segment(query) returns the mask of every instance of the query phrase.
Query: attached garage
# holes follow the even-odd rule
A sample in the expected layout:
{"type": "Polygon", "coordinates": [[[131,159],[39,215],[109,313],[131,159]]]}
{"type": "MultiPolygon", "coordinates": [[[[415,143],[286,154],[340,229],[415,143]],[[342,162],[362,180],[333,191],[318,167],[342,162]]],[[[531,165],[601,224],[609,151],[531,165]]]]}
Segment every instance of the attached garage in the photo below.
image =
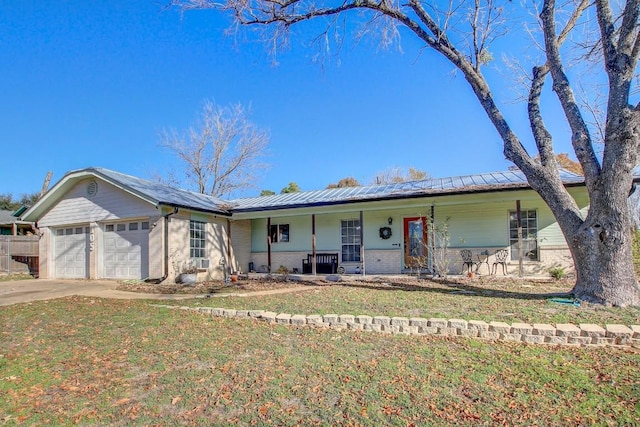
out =
{"type": "Polygon", "coordinates": [[[148,277],[149,273],[149,221],[131,221],[129,222],[124,222],[105,224],[103,238],[103,277],[110,279],[144,279],[148,277]]]}
{"type": "Polygon", "coordinates": [[[89,268],[89,227],[85,226],[77,226],[71,227],[59,228],[55,230],[54,245],[54,274],[56,278],[67,279],[73,279],[88,278],[89,268]]]}
{"type": "MultiPolygon", "coordinates": [[[[121,279],[164,281],[174,274],[170,260],[170,253],[179,252],[182,262],[192,261],[190,254],[189,226],[192,215],[205,224],[216,222],[215,232],[205,244],[207,251],[199,254],[198,259],[220,258],[223,248],[228,251],[230,247],[225,240],[225,223],[230,216],[227,203],[210,196],[170,187],[161,183],[142,179],[101,168],[90,168],[69,172],[29,209],[24,214],[24,220],[36,222],[40,237],[40,278],[121,279]]],[[[209,277],[222,277],[222,271],[217,263],[201,271],[209,277]]]]}

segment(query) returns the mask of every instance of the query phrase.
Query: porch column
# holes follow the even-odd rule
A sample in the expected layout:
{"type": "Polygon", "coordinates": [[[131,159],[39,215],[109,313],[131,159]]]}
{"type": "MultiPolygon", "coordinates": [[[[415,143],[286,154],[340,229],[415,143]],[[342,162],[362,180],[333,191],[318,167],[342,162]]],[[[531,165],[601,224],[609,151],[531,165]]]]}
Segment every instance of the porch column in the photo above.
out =
{"type": "Polygon", "coordinates": [[[364,234],[363,232],[364,228],[363,217],[363,213],[362,209],[359,213],[360,231],[360,258],[362,266],[362,268],[361,273],[363,277],[365,274],[365,261],[364,254],[365,256],[364,241],[364,234]]]}
{"type": "Polygon", "coordinates": [[[517,228],[517,235],[518,241],[517,245],[518,255],[518,271],[519,277],[523,277],[523,253],[522,230],[521,209],[520,200],[516,200],[516,206],[517,228]]]}
{"type": "MultiPolygon", "coordinates": [[[[227,263],[228,267],[231,267],[231,226],[231,222],[229,218],[227,218],[226,222],[227,246],[226,244],[227,263]]],[[[237,269],[234,267],[230,269],[232,273],[233,272],[237,269]]]]}
{"type": "Polygon", "coordinates": [[[435,205],[432,204],[430,208],[430,218],[428,224],[427,222],[428,228],[426,235],[429,240],[427,246],[429,253],[427,254],[428,258],[428,263],[427,268],[433,275],[435,266],[434,258],[436,249],[435,224],[435,205]]]}
{"type": "Polygon", "coordinates": [[[267,258],[268,264],[268,272],[271,273],[272,260],[271,259],[271,236],[270,232],[271,226],[271,219],[269,216],[267,219],[267,252],[268,260],[267,258]]]}
{"type": "Polygon", "coordinates": [[[316,231],[315,214],[312,214],[312,273],[315,277],[316,273],[316,231]]]}

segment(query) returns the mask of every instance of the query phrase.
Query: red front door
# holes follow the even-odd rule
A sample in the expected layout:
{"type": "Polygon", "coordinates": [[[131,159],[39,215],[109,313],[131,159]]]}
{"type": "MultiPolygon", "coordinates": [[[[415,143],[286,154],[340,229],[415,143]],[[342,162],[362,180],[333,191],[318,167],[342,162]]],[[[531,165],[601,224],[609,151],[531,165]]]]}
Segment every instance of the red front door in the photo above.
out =
{"type": "Polygon", "coordinates": [[[428,248],[427,229],[426,217],[413,217],[411,218],[404,218],[404,263],[407,268],[426,267],[427,265],[428,248]]]}

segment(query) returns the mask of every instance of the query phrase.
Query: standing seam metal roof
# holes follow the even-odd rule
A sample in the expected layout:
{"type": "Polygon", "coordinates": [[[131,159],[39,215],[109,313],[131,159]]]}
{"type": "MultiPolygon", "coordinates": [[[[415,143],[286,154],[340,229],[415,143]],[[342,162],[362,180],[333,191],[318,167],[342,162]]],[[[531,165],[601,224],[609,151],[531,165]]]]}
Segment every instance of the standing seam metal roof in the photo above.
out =
{"type": "MultiPolygon", "coordinates": [[[[268,210],[327,204],[336,204],[361,201],[392,199],[465,192],[496,191],[513,188],[530,188],[525,176],[521,171],[507,171],[442,178],[431,178],[423,180],[389,184],[308,191],[250,198],[241,198],[229,202],[232,212],[268,210]]],[[[566,185],[584,183],[584,177],[562,169],[560,174],[562,180],[566,185]]]]}

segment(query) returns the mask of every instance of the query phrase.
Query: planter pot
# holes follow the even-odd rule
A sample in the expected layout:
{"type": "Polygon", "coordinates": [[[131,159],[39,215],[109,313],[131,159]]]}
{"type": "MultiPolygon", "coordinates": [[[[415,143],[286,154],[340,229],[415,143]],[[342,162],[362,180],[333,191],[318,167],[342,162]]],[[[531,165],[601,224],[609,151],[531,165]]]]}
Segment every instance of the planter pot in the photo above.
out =
{"type": "Polygon", "coordinates": [[[475,277],[475,273],[473,272],[468,272],[467,275],[468,278],[473,279],[475,277]]]}
{"type": "Polygon", "coordinates": [[[187,285],[192,285],[196,283],[197,281],[197,273],[183,273],[179,275],[178,280],[179,283],[187,285]]]}
{"type": "Polygon", "coordinates": [[[236,275],[231,275],[230,278],[231,282],[235,282],[234,283],[238,281],[238,276],[236,275]]]}

